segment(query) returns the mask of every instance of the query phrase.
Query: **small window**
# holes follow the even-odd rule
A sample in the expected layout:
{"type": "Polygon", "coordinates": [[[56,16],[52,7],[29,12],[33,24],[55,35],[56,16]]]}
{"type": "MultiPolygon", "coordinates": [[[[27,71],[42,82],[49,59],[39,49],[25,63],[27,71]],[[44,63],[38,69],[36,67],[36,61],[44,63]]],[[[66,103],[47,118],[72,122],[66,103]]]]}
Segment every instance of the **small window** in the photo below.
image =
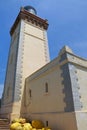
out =
{"type": "Polygon", "coordinates": [[[31,99],[32,96],[31,89],[29,89],[29,95],[31,99]]]}
{"type": "Polygon", "coordinates": [[[48,121],[46,121],[46,127],[48,127],[48,121]]]}
{"type": "Polygon", "coordinates": [[[45,86],[45,92],[48,93],[48,83],[46,83],[45,86]]]}

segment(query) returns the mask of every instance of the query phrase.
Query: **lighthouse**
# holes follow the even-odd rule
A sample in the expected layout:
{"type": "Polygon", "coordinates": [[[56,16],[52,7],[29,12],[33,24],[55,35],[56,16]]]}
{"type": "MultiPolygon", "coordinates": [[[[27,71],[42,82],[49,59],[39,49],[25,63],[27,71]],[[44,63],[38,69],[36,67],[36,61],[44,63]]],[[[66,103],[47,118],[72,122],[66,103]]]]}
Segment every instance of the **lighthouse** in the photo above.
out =
{"type": "Polygon", "coordinates": [[[23,101],[23,95],[25,83],[25,79],[30,75],[39,69],[50,61],[49,55],[48,42],[47,37],[48,21],[41,18],[37,16],[37,12],[36,9],[31,6],[26,6],[21,8],[19,13],[10,31],[11,38],[11,42],[9,51],[7,67],[6,74],[4,89],[3,93],[2,98],[1,112],[3,117],[8,118],[20,117],[21,112],[20,111],[23,101]]]}

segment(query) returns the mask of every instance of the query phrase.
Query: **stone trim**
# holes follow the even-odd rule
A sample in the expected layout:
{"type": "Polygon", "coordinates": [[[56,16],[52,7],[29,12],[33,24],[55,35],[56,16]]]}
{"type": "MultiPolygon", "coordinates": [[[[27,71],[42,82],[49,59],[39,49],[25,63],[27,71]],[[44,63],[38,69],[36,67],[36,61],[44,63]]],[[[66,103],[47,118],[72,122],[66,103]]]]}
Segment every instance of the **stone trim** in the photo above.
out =
{"type": "Polygon", "coordinates": [[[67,62],[66,64],[62,65],[61,68],[62,74],[61,75],[63,78],[62,83],[64,86],[63,92],[65,95],[64,101],[66,105],[66,107],[64,109],[65,112],[70,112],[74,111],[74,105],[73,100],[72,89],[70,76],[69,71],[69,66],[67,62]]]}
{"type": "Polygon", "coordinates": [[[82,106],[82,103],[80,101],[81,95],[80,95],[78,90],[79,88],[77,77],[75,71],[76,73],[75,65],[69,62],[70,58],[72,59],[73,57],[67,53],[63,53],[60,58],[60,63],[66,61],[68,61],[64,64],[61,64],[61,67],[60,67],[62,71],[61,75],[63,78],[62,84],[64,85],[64,89],[63,92],[65,95],[65,96],[64,100],[66,104],[65,111],[75,111],[79,110],[77,111],[81,110],[82,106]]]}
{"type": "Polygon", "coordinates": [[[46,31],[43,31],[44,41],[45,54],[46,62],[48,63],[50,61],[49,50],[48,44],[47,33],[46,31]],[[48,51],[47,52],[47,50],[48,50],[48,51]]]}
{"type": "Polygon", "coordinates": [[[87,68],[87,60],[79,57],[70,53],[67,53],[67,58],[68,62],[69,62],[75,65],[81,66],[85,68],[87,68]]]}
{"type": "Polygon", "coordinates": [[[14,95],[14,102],[19,101],[21,100],[21,96],[22,82],[22,77],[23,79],[22,74],[23,76],[22,72],[23,74],[22,70],[23,66],[23,61],[24,49],[24,45],[23,41],[24,35],[22,29],[24,28],[24,24],[23,21],[21,21],[20,26],[20,33],[18,43],[18,48],[17,52],[18,50],[17,59],[16,71],[16,75],[15,78],[16,76],[15,81],[15,85],[14,92],[15,90],[14,95]]]}
{"type": "Polygon", "coordinates": [[[69,63],[69,70],[71,81],[72,87],[71,85],[72,89],[72,91],[74,106],[74,110],[76,111],[80,111],[81,110],[83,106],[80,100],[81,98],[81,96],[79,92],[79,87],[78,80],[76,79],[78,79],[75,72],[76,72],[76,68],[73,64],[69,63]]]}
{"type": "Polygon", "coordinates": [[[35,15],[30,13],[26,10],[23,8],[22,7],[12,27],[10,31],[10,35],[11,35],[15,32],[14,31],[18,24],[21,19],[26,20],[31,23],[36,25],[37,26],[44,28],[46,31],[48,28],[48,21],[41,18],[35,15]]]}
{"type": "Polygon", "coordinates": [[[27,33],[24,31],[24,35],[25,34],[38,39],[44,41],[46,40],[41,38],[40,38],[31,34],[27,33]]]}

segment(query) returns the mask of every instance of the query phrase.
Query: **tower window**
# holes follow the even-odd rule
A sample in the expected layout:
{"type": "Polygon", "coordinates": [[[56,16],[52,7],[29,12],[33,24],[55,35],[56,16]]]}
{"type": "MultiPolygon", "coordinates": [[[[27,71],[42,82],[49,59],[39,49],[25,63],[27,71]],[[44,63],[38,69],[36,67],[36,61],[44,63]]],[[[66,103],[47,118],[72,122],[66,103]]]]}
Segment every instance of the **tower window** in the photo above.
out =
{"type": "Polygon", "coordinates": [[[48,93],[48,83],[45,83],[45,92],[48,93]]]}

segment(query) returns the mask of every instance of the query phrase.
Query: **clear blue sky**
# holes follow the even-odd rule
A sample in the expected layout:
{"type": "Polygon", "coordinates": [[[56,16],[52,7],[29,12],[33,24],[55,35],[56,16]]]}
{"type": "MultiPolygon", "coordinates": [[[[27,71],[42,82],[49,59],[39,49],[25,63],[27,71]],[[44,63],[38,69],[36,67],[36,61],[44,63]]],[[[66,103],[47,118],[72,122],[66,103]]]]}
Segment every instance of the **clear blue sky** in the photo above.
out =
{"type": "Polygon", "coordinates": [[[55,58],[58,54],[60,49],[65,45],[67,45],[72,49],[74,53],[84,58],[87,58],[87,0],[0,0],[0,97],[1,97],[4,81],[6,70],[6,68],[8,53],[10,42],[10,37],[9,32],[12,25],[19,11],[21,6],[30,5],[36,8],[38,15],[39,16],[45,19],[48,19],[49,24],[48,33],[48,38],[50,53],[51,60],[55,58]]]}

